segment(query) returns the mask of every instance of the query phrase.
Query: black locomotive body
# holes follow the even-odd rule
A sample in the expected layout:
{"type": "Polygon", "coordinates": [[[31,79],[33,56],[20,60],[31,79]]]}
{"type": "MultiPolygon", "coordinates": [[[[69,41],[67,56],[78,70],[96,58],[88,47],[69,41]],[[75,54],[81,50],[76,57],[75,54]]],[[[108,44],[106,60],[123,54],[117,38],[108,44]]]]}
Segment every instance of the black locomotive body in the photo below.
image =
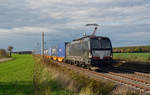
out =
{"type": "Polygon", "coordinates": [[[98,36],[87,36],[74,40],[66,45],[66,53],[65,60],[69,63],[84,65],[98,65],[102,63],[110,63],[112,60],[112,48],[111,41],[108,39],[110,38],[98,36]]]}

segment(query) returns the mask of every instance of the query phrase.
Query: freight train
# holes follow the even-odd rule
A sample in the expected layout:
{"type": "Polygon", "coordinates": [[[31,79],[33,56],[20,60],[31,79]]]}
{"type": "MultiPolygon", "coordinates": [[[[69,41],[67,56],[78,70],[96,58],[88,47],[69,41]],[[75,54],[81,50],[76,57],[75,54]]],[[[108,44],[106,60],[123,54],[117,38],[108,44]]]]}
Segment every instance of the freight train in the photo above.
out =
{"type": "Polygon", "coordinates": [[[108,64],[112,62],[112,45],[110,39],[107,37],[97,36],[91,35],[89,36],[85,36],[78,39],[76,39],[71,42],[65,42],[56,46],[52,47],[47,50],[45,50],[45,55],[46,57],[60,62],[64,62],[72,64],[76,64],[82,66],[99,66],[101,64],[108,64]]]}
{"type": "Polygon", "coordinates": [[[100,66],[102,64],[107,64],[112,63],[113,59],[112,58],[112,45],[110,39],[108,37],[98,36],[95,35],[97,28],[98,24],[88,24],[85,26],[95,26],[95,29],[92,35],[84,36],[80,38],[76,39],[71,42],[65,42],[60,44],[56,46],[51,47],[47,50],[44,51],[45,57],[52,59],[56,61],[63,62],[71,64],[75,64],[81,66],[87,66],[85,67],[92,66],[100,66]]]}

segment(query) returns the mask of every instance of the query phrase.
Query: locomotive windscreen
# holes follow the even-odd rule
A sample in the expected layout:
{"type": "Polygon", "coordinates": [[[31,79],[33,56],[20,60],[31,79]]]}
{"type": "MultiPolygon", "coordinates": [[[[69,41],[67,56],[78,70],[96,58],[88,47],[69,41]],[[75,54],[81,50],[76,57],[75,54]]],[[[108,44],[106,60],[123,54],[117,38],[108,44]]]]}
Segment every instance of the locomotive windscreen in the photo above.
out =
{"type": "Polygon", "coordinates": [[[105,38],[106,39],[99,39],[101,40],[97,39],[91,39],[91,48],[94,49],[99,49],[103,48],[101,49],[111,48],[111,44],[110,40],[105,38]]]}
{"type": "Polygon", "coordinates": [[[101,48],[111,48],[111,45],[110,40],[106,39],[102,39],[101,41],[100,39],[101,44],[101,48]]]}

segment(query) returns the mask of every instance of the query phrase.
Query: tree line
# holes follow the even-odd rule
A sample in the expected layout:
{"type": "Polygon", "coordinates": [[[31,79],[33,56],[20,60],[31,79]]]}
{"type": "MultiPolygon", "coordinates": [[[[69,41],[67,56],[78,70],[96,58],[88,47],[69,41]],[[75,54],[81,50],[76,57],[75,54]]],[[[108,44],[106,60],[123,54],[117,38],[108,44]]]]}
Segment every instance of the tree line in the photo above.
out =
{"type": "Polygon", "coordinates": [[[149,52],[150,54],[150,46],[133,46],[131,47],[119,47],[113,48],[113,52],[116,53],[145,53],[149,52]]]}

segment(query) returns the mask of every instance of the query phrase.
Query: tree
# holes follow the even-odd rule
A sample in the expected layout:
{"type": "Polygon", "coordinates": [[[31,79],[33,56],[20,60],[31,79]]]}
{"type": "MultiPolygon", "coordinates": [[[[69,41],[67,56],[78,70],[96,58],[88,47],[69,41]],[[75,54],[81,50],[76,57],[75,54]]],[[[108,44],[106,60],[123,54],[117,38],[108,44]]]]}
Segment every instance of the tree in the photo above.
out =
{"type": "Polygon", "coordinates": [[[13,49],[13,46],[8,46],[8,51],[10,52],[10,56],[11,58],[11,53],[13,49]]]}

